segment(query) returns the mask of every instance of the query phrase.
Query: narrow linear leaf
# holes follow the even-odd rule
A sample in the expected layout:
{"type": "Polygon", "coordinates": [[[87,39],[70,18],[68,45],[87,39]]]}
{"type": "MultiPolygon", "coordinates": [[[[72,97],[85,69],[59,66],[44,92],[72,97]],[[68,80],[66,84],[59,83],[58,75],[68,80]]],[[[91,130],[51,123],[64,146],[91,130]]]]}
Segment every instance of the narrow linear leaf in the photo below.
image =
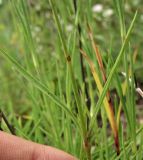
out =
{"type": "MultiPolygon", "coordinates": [[[[119,127],[119,122],[120,122],[121,109],[122,110],[122,103],[121,103],[121,100],[119,104],[119,107],[118,107],[119,108],[117,113],[117,120],[116,121],[117,121],[117,125],[119,127]]],[[[125,80],[122,85],[123,95],[125,95],[126,94],[126,89],[127,89],[127,81],[125,80]]],[[[133,63],[135,63],[138,52],[138,50],[136,48],[133,55],[133,63]]],[[[128,73],[129,72],[129,77],[131,75],[131,70],[129,69],[128,73]]],[[[130,67],[129,67],[130,68],[130,67]]]]}
{"type": "Polygon", "coordinates": [[[76,118],[73,114],[67,107],[67,106],[58,99],[57,96],[56,96],[51,92],[49,90],[46,86],[42,84],[39,80],[34,77],[23,68],[13,57],[9,55],[4,51],[1,48],[0,51],[4,57],[8,60],[14,65],[15,65],[15,66],[19,73],[23,75],[23,77],[29,81],[37,88],[44,93],[54,102],[62,109],[68,114],[69,114],[72,119],[77,126],[79,127],[79,124],[76,118]]]}
{"type": "Polygon", "coordinates": [[[83,110],[81,103],[81,101],[79,97],[80,97],[78,90],[76,81],[75,80],[73,69],[71,61],[71,58],[68,52],[68,51],[65,40],[64,34],[62,30],[62,27],[59,20],[58,16],[53,0],[49,0],[49,2],[51,6],[53,13],[55,21],[57,26],[58,32],[61,42],[63,48],[64,54],[68,67],[72,82],[73,89],[74,95],[78,110],[81,123],[81,126],[84,137],[86,135],[85,131],[86,132],[85,122],[85,118],[83,110]]]}
{"type": "MultiPolygon", "coordinates": [[[[117,129],[116,122],[113,111],[110,106],[108,102],[106,95],[103,101],[103,102],[106,112],[107,115],[112,129],[114,136],[115,137],[117,137],[117,129]]],[[[103,92],[103,87],[101,83],[98,75],[96,71],[93,63],[89,58],[86,53],[81,50],[81,52],[88,62],[92,73],[98,89],[101,96],[102,90],[103,92]]]]}
{"type": "Polygon", "coordinates": [[[91,121],[91,129],[94,124],[95,119],[99,110],[101,106],[105,96],[106,96],[106,93],[108,89],[111,82],[113,76],[116,70],[116,69],[118,66],[120,62],[120,60],[121,60],[124,53],[124,51],[129,40],[130,35],[134,25],[137,15],[137,10],[134,16],[130,26],[127,33],[125,38],[124,41],[123,45],[122,46],[118,56],[112,68],[105,84],[101,95],[98,101],[93,114],[94,115],[91,121]]]}

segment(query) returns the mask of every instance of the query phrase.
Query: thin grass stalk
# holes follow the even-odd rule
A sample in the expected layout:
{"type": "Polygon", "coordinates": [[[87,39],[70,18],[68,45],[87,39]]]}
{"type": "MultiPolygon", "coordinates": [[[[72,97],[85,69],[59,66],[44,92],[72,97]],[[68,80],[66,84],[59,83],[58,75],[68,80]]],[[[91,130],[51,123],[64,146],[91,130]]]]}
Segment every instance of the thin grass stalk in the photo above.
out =
{"type": "MultiPolygon", "coordinates": [[[[83,56],[80,54],[80,62],[81,70],[82,80],[84,84],[84,88],[86,99],[86,105],[89,111],[90,111],[91,103],[90,97],[88,91],[88,85],[86,81],[86,73],[87,75],[83,60],[83,56]]],[[[79,20],[77,24],[78,36],[79,36],[78,40],[79,46],[79,50],[83,49],[82,48],[81,33],[82,32],[81,27],[79,22],[79,20]]],[[[88,155],[87,155],[89,160],[91,159],[90,152],[91,152],[91,148],[88,141],[89,141],[88,137],[86,138],[85,138],[84,142],[85,148],[87,151],[88,155]]],[[[75,11],[75,16],[77,13],[77,0],[73,0],[74,9],[75,11]]],[[[89,118],[87,115],[87,131],[89,127],[89,118]]],[[[80,51],[78,52],[80,53],[80,51]]]]}
{"type": "MultiPolygon", "coordinates": [[[[117,125],[119,128],[120,117],[122,108],[122,104],[123,105],[121,101],[120,101],[119,105],[118,109],[119,107],[117,115],[117,125]]],[[[122,85],[123,95],[127,94],[126,93],[127,84],[125,83],[127,83],[126,79],[122,85]]],[[[136,48],[133,55],[133,64],[135,64],[136,58],[138,53],[138,49],[136,48]]],[[[130,68],[128,72],[129,76],[131,75],[131,71],[130,68]]],[[[137,83],[135,79],[135,81],[135,85],[138,86],[136,85],[137,83]]],[[[129,118],[127,118],[127,119],[129,123],[129,118]]],[[[135,78],[135,77],[134,76],[134,78],[135,78]]],[[[127,115],[127,114],[126,113],[126,115],[127,115]]],[[[129,124],[129,126],[130,126],[130,125],[129,124]]]]}
{"type": "MultiPolygon", "coordinates": [[[[127,84],[126,82],[127,87],[126,96],[128,107],[127,107],[129,115],[130,113],[130,118],[129,118],[131,126],[129,126],[129,127],[131,134],[132,132],[131,137],[135,140],[134,133],[135,132],[133,128],[134,124],[134,120],[136,119],[133,118],[134,110],[132,108],[133,108],[136,106],[132,104],[135,102],[133,102],[134,98],[133,93],[134,91],[133,86],[134,88],[134,84],[132,84],[134,80],[133,76],[131,77],[133,78],[131,84],[129,80],[130,77],[129,72],[128,57],[127,57],[128,55],[124,53],[123,61],[124,63],[126,75],[126,80],[127,84]],[[130,108],[131,106],[131,109],[130,108]]],[[[123,45],[124,38],[125,40],[126,30],[125,24],[124,11],[124,0],[119,0],[121,1],[115,0],[113,1],[115,1],[116,9],[117,7],[117,12],[119,16],[120,25],[121,39],[123,45]]],[[[136,148],[135,150],[136,143],[134,140],[134,144],[132,148],[133,148],[133,152],[135,152],[136,148]]],[[[132,73],[132,68],[133,70],[132,63],[132,59],[130,59],[131,71],[131,73],[132,73]]],[[[130,50],[130,45],[129,48],[129,52],[131,55],[130,50]]],[[[124,52],[126,52],[125,50],[124,52]]],[[[134,74],[132,74],[130,74],[132,75],[134,74]]]]}
{"type": "Polygon", "coordinates": [[[18,72],[23,75],[24,78],[28,80],[28,81],[32,83],[33,87],[34,86],[44,93],[54,102],[56,102],[54,103],[58,105],[57,106],[64,110],[71,118],[76,125],[77,125],[79,130],[80,130],[79,121],[78,123],[77,119],[73,113],[69,110],[65,104],[58,99],[58,97],[53,94],[49,89],[50,88],[46,88],[48,87],[46,86],[36,78],[28,72],[12,57],[9,55],[4,51],[0,49],[0,53],[15,66],[18,72]]]}
{"type": "Polygon", "coordinates": [[[94,52],[96,56],[96,58],[98,62],[99,68],[100,66],[102,76],[103,82],[106,82],[106,75],[103,64],[101,54],[99,52],[98,48],[96,44],[93,36],[93,32],[89,24],[87,25],[88,29],[88,33],[92,46],[94,50],[94,52]]]}
{"type": "Polygon", "coordinates": [[[118,66],[121,60],[124,53],[124,51],[128,42],[129,38],[135,22],[137,15],[137,10],[136,12],[131,23],[127,33],[126,36],[126,37],[122,46],[119,52],[119,54],[112,68],[105,84],[101,95],[99,100],[98,101],[93,114],[94,116],[91,121],[91,129],[94,125],[94,123],[96,116],[97,118],[97,114],[100,108],[100,106],[101,106],[105,96],[106,96],[106,93],[111,82],[113,76],[116,70],[116,69],[118,66]]]}
{"type": "MultiPolygon", "coordinates": [[[[10,124],[2,110],[0,108],[0,120],[1,120],[3,119],[10,132],[14,135],[16,135],[15,130],[15,128],[11,125],[10,124]]],[[[1,126],[0,125],[0,130],[2,130],[1,126]]],[[[0,121],[0,122],[1,122],[1,121],[0,121]]]]}
{"type": "MultiPolygon", "coordinates": [[[[106,83],[107,77],[106,79],[106,74],[103,63],[102,58],[102,57],[96,44],[93,36],[93,32],[90,26],[88,24],[88,32],[92,45],[92,46],[94,50],[94,52],[96,56],[97,62],[98,60],[98,65],[99,65],[103,81],[104,85],[106,83]]],[[[108,89],[107,94],[107,98],[110,105],[110,107],[113,111],[113,107],[111,101],[110,92],[108,89]]]]}
{"type": "MultiPolygon", "coordinates": [[[[36,52],[34,42],[31,31],[30,24],[30,18],[29,18],[27,5],[28,5],[26,1],[22,0],[15,2],[14,0],[10,0],[11,4],[13,7],[14,12],[17,17],[19,21],[21,26],[20,27],[20,28],[24,34],[24,40],[27,46],[26,47],[28,48],[26,48],[30,54],[32,58],[34,68],[38,76],[39,74],[39,67],[38,58],[36,54],[35,54],[36,52]]],[[[29,61],[28,57],[26,57],[27,65],[29,68],[30,70],[30,67],[28,61],[29,61]]]]}
{"type": "MultiPolygon", "coordinates": [[[[126,104],[123,96],[124,94],[124,92],[121,84],[120,81],[118,73],[115,72],[115,80],[118,94],[120,98],[120,105],[123,105],[123,108],[125,113],[127,117],[128,122],[130,122],[129,119],[127,112],[126,104]]],[[[117,123],[118,131],[119,129],[120,115],[119,115],[118,115],[119,113],[119,109],[120,111],[122,110],[118,108],[120,107],[118,107],[117,113],[117,117],[116,119],[117,123]],[[119,116],[119,120],[118,117],[119,116]]],[[[111,53],[111,51],[110,49],[109,56],[109,57],[111,65],[112,67],[114,65],[114,61],[111,53]]]]}
{"type": "MultiPolygon", "coordinates": [[[[114,113],[108,101],[107,96],[106,96],[103,101],[103,102],[106,112],[108,118],[111,126],[114,137],[115,144],[117,153],[118,156],[120,152],[119,143],[118,132],[115,118],[114,113]]],[[[101,83],[98,75],[96,71],[93,63],[84,51],[81,50],[81,52],[86,59],[89,64],[91,71],[95,81],[100,94],[100,96],[103,90],[103,87],[101,83]]]]}
{"type": "MultiPolygon", "coordinates": [[[[105,85],[106,82],[106,74],[104,68],[102,59],[101,54],[100,54],[97,46],[95,42],[93,37],[93,33],[91,27],[88,25],[89,36],[92,44],[92,46],[96,55],[97,60],[99,65],[102,76],[102,78],[105,85]]],[[[118,128],[116,122],[115,117],[111,120],[115,122],[111,122],[110,120],[111,127],[113,131],[114,135],[114,139],[117,153],[118,156],[120,153],[119,141],[118,132],[118,128]],[[114,125],[114,128],[112,127],[112,123],[116,123],[114,125]]],[[[114,114],[113,107],[111,101],[110,92],[108,89],[107,94],[107,98],[110,109],[110,112],[112,112],[112,116],[114,116],[114,114]]],[[[109,114],[110,113],[107,113],[107,115],[110,121],[109,114]]],[[[107,109],[106,110],[107,112],[107,109]]]]}
{"type": "MultiPolygon", "coordinates": [[[[88,85],[86,81],[86,71],[83,60],[83,56],[80,54],[80,58],[81,72],[83,82],[85,86],[84,89],[86,97],[86,104],[88,108],[89,112],[90,111],[91,101],[90,102],[90,97],[88,91],[88,85]]],[[[79,49],[82,49],[81,32],[82,32],[80,23],[78,22],[77,26],[79,38],[78,37],[79,41],[79,49]]],[[[74,7],[75,13],[76,15],[77,13],[77,0],[73,0],[74,7]]],[[[80,53],[80,51],[78,52],[80,53]]]]}
{"type": "Polygon", "coordinates": [[[135,135],[136,131],[136,117],[135,102],[135,82],[134,73],[134,69],[133,58],[131,54],[130,55],[130,59],[131,73],[131,101],[132,115],[132,136],[134,143],[132,149],[133,149],[133,153],[136,153],[137,149],[136,142],[136,133],[135,135]]]}
{"type": "MultiPolygon", "coordinates": [[[[117,67],[118,67],[120,61],[121,61],[123,54],[124,56],[124,51],[126,47],[127,43],[128,45],[129,38],[135,22],[137,15],[137,10],[136,12],[131,23],[125,38],[124,41],[124,42],[121,48],[118,56],[112,68],[105,84],[100,97],[98,101],[94,111],[93,110],[93,115],[94,115],[91,120],[90,127],[91,131],[94,125],[94,121],[96,120],[97,114],[102,104],[102,102],[103,102],[108,90],[110,84],[113,76],[115,72],[117,67]]],[[[117,144],[117,141],[115,141],[115,144],[117,144]]],[[[116,137],[114,138],[118,140],[116,137]]],[[[118,145],[117,147],[119,147],[118,145]]]]}
{"type": "Polygon", "coordinates": [[[68,52],[67,48],[63,34],[63,33],[57,14],[55,7],[55,6],[52,0],[49,0],[53,13],[54,17],[57,27],[60,39],[63,47],[64,53],[68,67],[70,75],[72,82],[74,94],[78,110],[79,114],[80,121],[81,127],[81,134],[83,137],[83,141],[84,145],[83,146],[85,149],[87,156],[88,159],[90,160],[91,158],[89,151],[90,150],[86,147],[90,145],[87,145],[87,130],[86,132],[87,126],[85,126],[85,119],[86,121],[85,115],[83,111],[83,107],[81,105],[81,101],[79,97],[80,97],[77,86],[74,75],[72,66],[71,62],[71,58],[68,52]]]}

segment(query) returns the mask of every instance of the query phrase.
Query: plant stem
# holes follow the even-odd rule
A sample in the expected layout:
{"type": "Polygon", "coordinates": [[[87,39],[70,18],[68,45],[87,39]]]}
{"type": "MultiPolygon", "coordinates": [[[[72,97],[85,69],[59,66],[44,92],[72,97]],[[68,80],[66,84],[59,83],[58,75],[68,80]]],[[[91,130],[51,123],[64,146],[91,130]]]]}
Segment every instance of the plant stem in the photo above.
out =
{"type": "MultiPolygon", "coordinates": [[[[4,112],[0,110],[0,119],[2,119],[3,117],[3,119],[11,133],[14,135],[16,135],[15,132],[15,130],[13,126],[11,125],[10,124],[7,119],[4,113],[2,113],[4,112]]],[[[0,130],[2,130],[1,127],[0,125],[0,130]]],[[[1,121],[0,120],[0,122],[1,122],[1,121]]]]}
{"type": "MultiPolygon", "coordinates": [[[[90,99],[88,91],[88,85],[86,81],[86,72],[83,61],[83,57],[80,53],[80,58],[81,72],[83,82],[85,86],[84,91],[85,89],[86,100],[86,104],[89,111],[90,111],[91,102],[90,99]]],[[[81,34],[81,26],[79,22],[78,22],[77,26],[79,38],[79,48],[81,51],[82,47],[81,34]]],[[[75,13],[76,15],[77,11],[77,0],[73,0],[74,7],[75,13]]]]}
{"type": "Polygon", "coordinates": [[[78,90],[76,81],[75,80],[73,69],[72,67],[70,53],[69,55],[68,51],[65,41],[65,37],[64,37],[61,25],[59,21],[59,18],[58,18],[56,10],[54,4],[52,0],[49,0],[53,13],[54,18],[57,26],[59,37],[61,41],[61,43],[63,47],[64,55],[66,60],[70,75],[72,82],[73,90],[75,98],[75,99],[77,106],[78,111],[81,124],[80,129],[82,133],[83,137],[86,133],[85,121],[83,109],[81,103],[81,101],[79,97],[80,97],[78,90]]]}
{"type": "MultiPolygon", "coordinates": [[[[88,91],[88,85],[86,81],[86,71],[83,61],[83,57],[81,53],[80,52],[80,51],[78,52],[80,53],[80,60],[81,70],[82,80],[84,84],[84,89],[86,97],[86,105],[89,111],[90,111],[91,103],[91,102],[88,91]]],[[[88,160],[91,160],[91,148],[89,142],[89,138],[85,137],[84,140],[84,145],[87,155],[88,160]]],[[[79,50],[80,50],[82,50],[82,46],[81,35],[81,26],[79,22],[79,20],[77,24],[78,36],[79,36],[78,40],[79,46],[79,50]]],[[[77,13],[77,0],[73,0],[74,9],[75,13],[76,16],[77,13]]],[[[89,127],[89,119],[87,116],[87,122],[86,120],[87,126],[87,131],[89,127]]]]}

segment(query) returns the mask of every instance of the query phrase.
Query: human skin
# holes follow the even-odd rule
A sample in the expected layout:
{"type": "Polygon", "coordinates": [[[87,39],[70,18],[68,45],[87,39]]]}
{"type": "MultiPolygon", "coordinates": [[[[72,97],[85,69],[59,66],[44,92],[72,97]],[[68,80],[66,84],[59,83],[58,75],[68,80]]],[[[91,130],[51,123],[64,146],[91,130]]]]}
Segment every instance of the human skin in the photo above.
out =
{"type": "Polygon", "coordinates": [[[77,160],[76,158],[70,155],[69,154],[52,147],[47,146],[38,144],[33,142],[28,141],[18,137],[8,134],[4,132],[0,131],[0,160],[77,160]]]}

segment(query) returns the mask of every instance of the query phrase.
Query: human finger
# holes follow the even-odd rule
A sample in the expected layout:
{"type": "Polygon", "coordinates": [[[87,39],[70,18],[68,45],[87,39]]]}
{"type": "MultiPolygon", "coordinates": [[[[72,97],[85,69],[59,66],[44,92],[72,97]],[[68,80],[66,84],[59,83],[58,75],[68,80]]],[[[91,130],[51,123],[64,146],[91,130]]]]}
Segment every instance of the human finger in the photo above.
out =
{"type": "Polygon", "coordinates": [[[67,153],[64,152],[55,148],[43,145],[38,144],[33,142],[28,141],[18,137],[8,134],[4,132],[0,132],[0,160],[75,160],[77,159],[67,153]]]}

